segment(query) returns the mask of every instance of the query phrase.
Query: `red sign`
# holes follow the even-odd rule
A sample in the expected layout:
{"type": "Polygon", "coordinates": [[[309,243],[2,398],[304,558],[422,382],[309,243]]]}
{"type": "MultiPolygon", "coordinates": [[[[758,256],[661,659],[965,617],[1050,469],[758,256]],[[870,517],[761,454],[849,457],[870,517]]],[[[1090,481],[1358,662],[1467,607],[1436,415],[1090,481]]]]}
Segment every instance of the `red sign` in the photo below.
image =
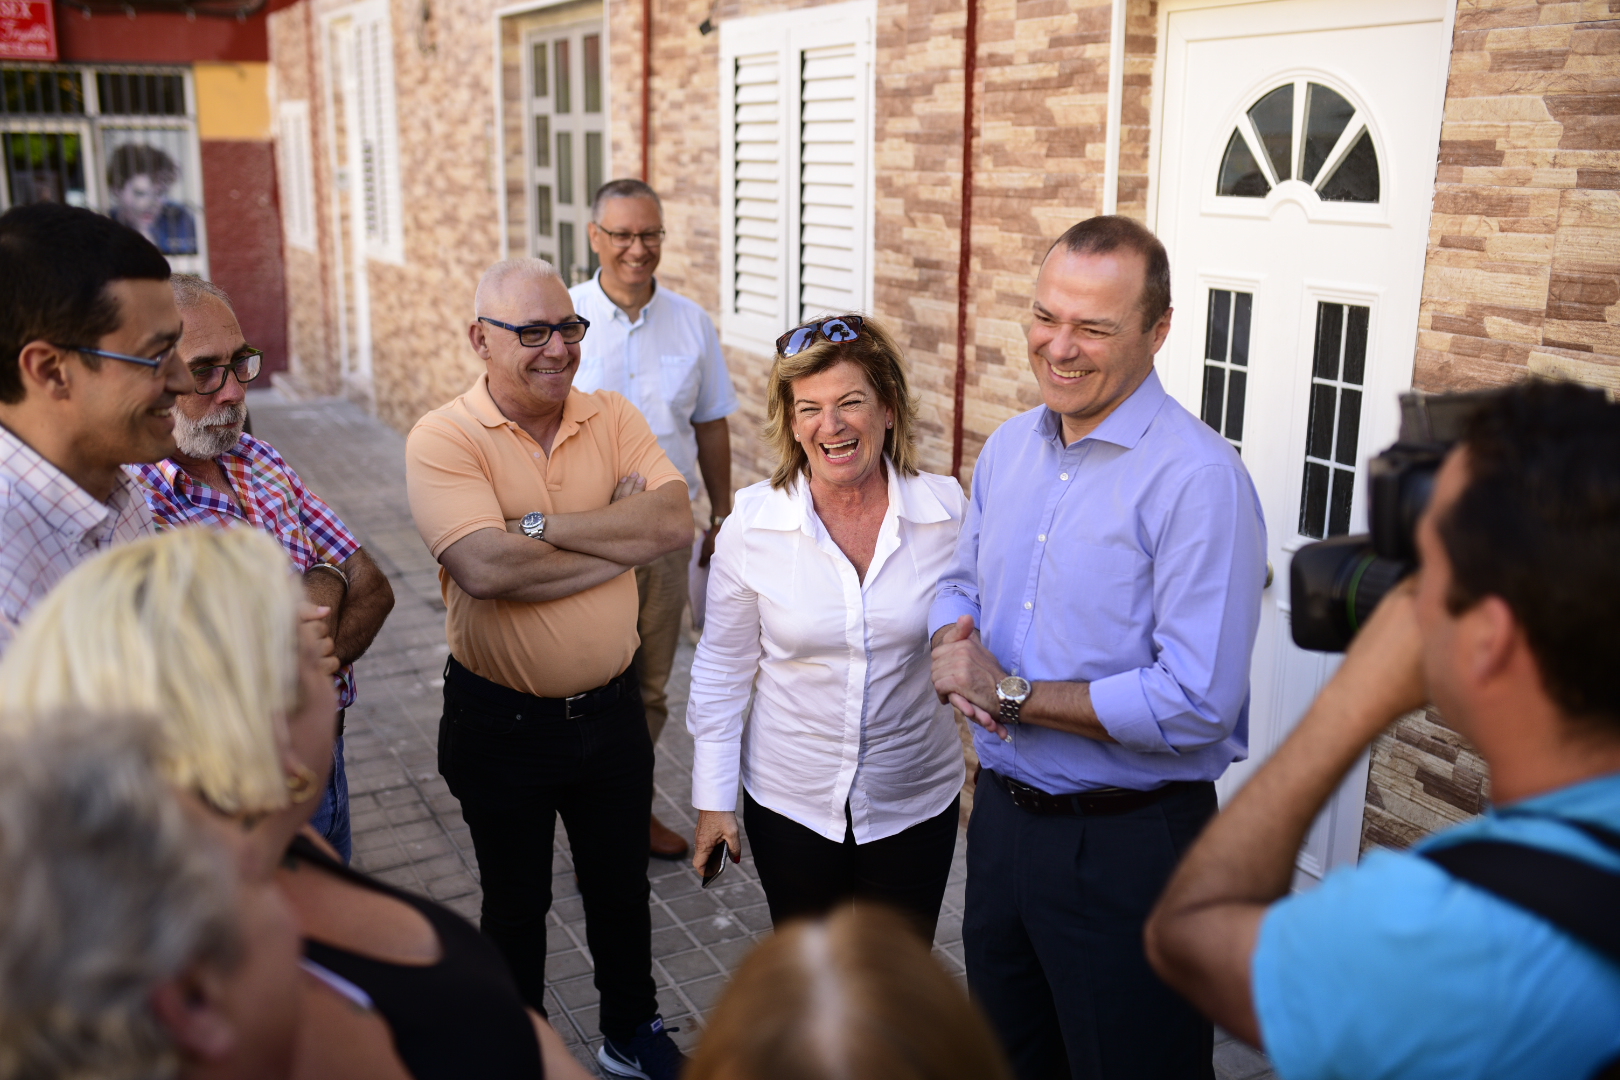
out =
{"type": "Polygon", "coordinates": [[[58,44],[52,0],[0,0],[0,59],[56,61],[58,57],[58,44]]]}

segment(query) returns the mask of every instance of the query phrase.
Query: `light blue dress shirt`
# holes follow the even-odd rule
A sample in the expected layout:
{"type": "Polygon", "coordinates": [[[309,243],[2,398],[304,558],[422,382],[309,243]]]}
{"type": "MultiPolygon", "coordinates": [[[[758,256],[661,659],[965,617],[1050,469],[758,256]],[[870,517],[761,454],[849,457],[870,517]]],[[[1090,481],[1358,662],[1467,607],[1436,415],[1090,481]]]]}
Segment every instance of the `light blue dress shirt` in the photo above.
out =
{"type": "Polygon", "coordinates": [[[694,425],[724,418],[739,407],[713,322],[698,304],[660,285],[633,322],[603,291],[599,274],[569,290],[577,312],[592,323],[581,345],[581,360],[573,385],[584,393],[607,389],[623,394],[643,413],[665,453],[685,477],[691,499],[696,500],[702,489],[694,425]]]}
{"type": "MultiPolygon", "coordinates": [[[[1601,1064],[1620,1057],[1620,967],[1540,918],[1454,877],[1433,863],[1409,853],[1373,851],[1357,867],[1335,870],[1316,890],[1282,899],[1265,915],[1252,963],[1252,993],[1263,1040],[1283,1080],[1388,1080],[1421,1076],[1457,1080],[1535,1080],[1592,1077],[1601,1064]]],[[[1427,838],[1418,848],[1437,848],[1469,840],[1494,839],[1538,846],[1620,873],[1620,856],[1558,819],[1580,820],[1620,831],[1620,775],[1612,775],[1535,797],[1427,838]]]]}
{"type": "Polygon", "coordinates": [[[1093,433],[1065,447],[1058,415],[1043,406],[1008,420],[989,438],[975,468],[972,494],[954,568],[943,580],[929,619],[930,634],[964,614],[973,615],[986,645],[1007,671],[1034,681],[1088,681],[1095,712],[1117,745],[1027,724],[1017,728],[1011,744],[976,728],[976,747],[983,766],[1058,795],[1110,786],[1148,790],[1176,780],[1213,780],[1247,754],[1249,671],[1266,571],[1263,513],[1249,474],[1229,443],[1167,395],[1154,371],[1093,433]]]}

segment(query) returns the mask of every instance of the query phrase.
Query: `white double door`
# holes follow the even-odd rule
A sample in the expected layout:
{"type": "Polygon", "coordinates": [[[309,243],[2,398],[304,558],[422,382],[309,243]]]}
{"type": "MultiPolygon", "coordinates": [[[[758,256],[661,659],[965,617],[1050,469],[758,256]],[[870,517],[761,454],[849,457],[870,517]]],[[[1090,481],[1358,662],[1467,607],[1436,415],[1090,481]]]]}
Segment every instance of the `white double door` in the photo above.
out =
{"type": "MultiPolygon", "coordinates": [[[[1219,788],[1229,798],[1288,734],[1337,664],[1336,658],[1295,648],[1289,630],[1288,569],[1293,551],[1317,538],[1364,528],[1365,460],[1393,439],[1398,423],[1397,394],[1410,386],[1448,50],[1444,0],[1307,0],[1214,4],[1170,0],[1161,10],[1162,73],[1153,222],[1171,254],[1177,313],[1158,366],[1170,392],[1237,444],[1263,501],[1274,580],[1266,591],[1251,676],[1250,759],[1231,768],[1219,788]]],[[[1358,856],[1367,777],[1363,760],[1313,828],[1297,862],[1303,884],[1358,856]]]]}

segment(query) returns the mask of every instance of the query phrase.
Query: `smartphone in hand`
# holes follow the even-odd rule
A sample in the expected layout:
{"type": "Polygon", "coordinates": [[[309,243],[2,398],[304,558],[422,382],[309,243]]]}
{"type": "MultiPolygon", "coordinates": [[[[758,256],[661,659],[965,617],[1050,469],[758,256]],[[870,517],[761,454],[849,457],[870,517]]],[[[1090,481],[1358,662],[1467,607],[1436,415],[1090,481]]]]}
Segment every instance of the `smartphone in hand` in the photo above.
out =
{"type": "Polygon", "coordinates": [[[721,875],[729,860],[729,848],[726,840],[720,840],[712,849],[705,865],[702,878],[702,888],[707,888],[721,875]]]}

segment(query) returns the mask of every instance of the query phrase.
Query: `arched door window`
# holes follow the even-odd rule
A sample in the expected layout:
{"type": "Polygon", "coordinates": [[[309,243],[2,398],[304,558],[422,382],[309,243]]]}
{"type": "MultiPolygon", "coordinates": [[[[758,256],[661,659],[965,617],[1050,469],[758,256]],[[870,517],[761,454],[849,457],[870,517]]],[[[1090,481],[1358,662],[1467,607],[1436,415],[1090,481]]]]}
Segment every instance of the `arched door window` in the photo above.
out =
{"type": "Polygon", "coordinates": [[[1380,198],[1379,157],[1369,128],[1359,109],[1341,93],[1319,82],[1300,78],[1268,90],[1241,115],[1227,142],[1216,181],[1216,195],[1243,198],[1264,198],[1278,185],[1294,182],[1310,187],[1321,201],[1376,204],[1380,198]]]}

